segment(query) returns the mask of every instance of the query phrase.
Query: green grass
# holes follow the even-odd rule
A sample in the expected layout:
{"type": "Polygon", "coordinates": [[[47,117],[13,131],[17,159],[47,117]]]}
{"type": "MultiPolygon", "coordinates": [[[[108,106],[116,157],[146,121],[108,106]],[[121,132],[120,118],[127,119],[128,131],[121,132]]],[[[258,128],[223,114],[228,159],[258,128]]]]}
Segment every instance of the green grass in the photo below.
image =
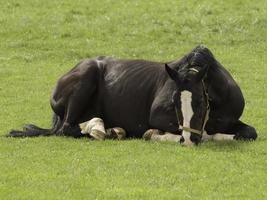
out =
{"type": "Polygon", "coordinates": [[[76,139],[60,137],[16,139],[0,137],[0,199],[137,199],[267,199],[267,145],[266,141],[267,127],[266,123],[267,103],[267,56],[267,2],[259,0],[193,1],[149,0],[122,1],[108,0],[46,1],[28,0],[20,1],[16,0],[6,1],[0,0],[0,135],[4,135],[12,128],[20,128],[24,124],[29,122],[45,127],[50,127],[50,115],[49,96],[58,77],[68,70],[82,58],[100,55],[109,55],[121,58],[141,58],[158,61],[169,61],[180,57],[199,44],[203,44],[210,48],[220,62],[230,71],[241,87],[247,101],[242,120],[256,127],[259,136],[257,142],[206,142],[195,148],[183,148],[177,144],[169,143],[146,142],[141,140],[115,141],[96,142],[85,139],[76,139]]]}

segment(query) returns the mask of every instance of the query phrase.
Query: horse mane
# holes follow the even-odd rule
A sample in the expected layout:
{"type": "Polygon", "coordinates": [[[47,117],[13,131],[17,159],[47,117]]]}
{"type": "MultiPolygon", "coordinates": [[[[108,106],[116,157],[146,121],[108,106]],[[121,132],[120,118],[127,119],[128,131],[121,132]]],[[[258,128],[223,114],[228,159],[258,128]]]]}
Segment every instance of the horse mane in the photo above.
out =
{"type": "Polygon", "coordinates": [[[190,59],[191,63],[190,63],[191,65],[204,66],[208,64],[209,66],[210,67],[216,64],[216,60],[214,56],[210,50],[206,47],[202,46],[197,46],[190,52],[187,59],[190,59]]]}
{"type": "Polygon", "coordinates": [[[217,72],[221,71],[222,67],[224,70],[224,68],[216,59],[211,51],[206,47],[202,45],[198,45],[187,54],[185,55],[181,58],[177,60],[172,61],[168,63],[167,64],[174,69],[178,71],[183,67],[188,65],[193,66],[206,67],[206,66],[210,68],[208,69],[215,72],[216,70],[217,72]]]}
{"type": "Polygon", "coordinates": [[[205,67],[203,66],[209,65],[209,67],[215,67],[219,65],[220,65],[213,55],[211,51],[206,47],[202,45],[198,45],[187,54],[185,55],[181,58],[177,60],[171,61],[168,65],[173,68],[177,70],[178,70],[182,67],[189,64],[189,65],[196,66],[205,67]]]}
{"type": "Polygon", "coordinates": [[[230,82],[234,85],[236,84],[229,72],[218,62],[210,50],[206,47],[202,45],[198,45],[200,46],[197,46],[188,53],[181,58],[172,62],[168,63],[169,66],[178,71],[184,68],[188,68],[198,66],[199,68],[208,67],[209,67],[208,72],[207,70],[206,80],[215,87],[221,88],[222,85],[224,85],[224,90],[227,90],[228,86],[230,82]]]}

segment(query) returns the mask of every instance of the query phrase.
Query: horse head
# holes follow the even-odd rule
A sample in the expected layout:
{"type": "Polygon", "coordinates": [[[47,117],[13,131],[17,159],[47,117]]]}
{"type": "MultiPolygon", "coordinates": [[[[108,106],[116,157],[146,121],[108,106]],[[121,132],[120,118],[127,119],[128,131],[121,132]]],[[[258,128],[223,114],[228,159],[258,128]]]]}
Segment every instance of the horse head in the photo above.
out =
{"type": "Polygon", "coordinates": [[[183,62],[179,63],[179,66],[174,66],[170,67],[167,63],[165,66],[166,70],[170,77],[176,84],[176,90],[173,95],[173,101],[175,106],[178,123],[179,127],[182,131],[182,136],[180,142],[183,145],[189,146],[194,144],[198,144],[201,140],[202,136],[206,123],[208,119],[209,110],[209,106],[207,88],[205,84],[204,79],[208,71],[209,67],[209,62],[213,62],[212,61],[213,56],[207,48],[198,47],[184,57],[183,62]]]}

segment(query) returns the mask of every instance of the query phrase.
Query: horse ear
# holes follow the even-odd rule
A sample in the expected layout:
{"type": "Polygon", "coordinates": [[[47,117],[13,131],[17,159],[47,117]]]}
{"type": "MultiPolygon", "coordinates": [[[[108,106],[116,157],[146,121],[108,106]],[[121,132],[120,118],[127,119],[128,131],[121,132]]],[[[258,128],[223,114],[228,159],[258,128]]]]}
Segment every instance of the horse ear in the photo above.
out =
{"type": "Polygon", "coordinates": [[[209,68],[210,67],[207,66],[203,67],[196,75],[196,79],[195,77],[196,82],[198,82],[202,80],[207,73],[209,68]]]}
{"type": "Polygon", "coordinates": [[[180,80],[179,76],[180,77],[178,72],[170,67],[169,68],[168,64],[165,64],[165,69],[171,79],[176,81],[180,80]]]}

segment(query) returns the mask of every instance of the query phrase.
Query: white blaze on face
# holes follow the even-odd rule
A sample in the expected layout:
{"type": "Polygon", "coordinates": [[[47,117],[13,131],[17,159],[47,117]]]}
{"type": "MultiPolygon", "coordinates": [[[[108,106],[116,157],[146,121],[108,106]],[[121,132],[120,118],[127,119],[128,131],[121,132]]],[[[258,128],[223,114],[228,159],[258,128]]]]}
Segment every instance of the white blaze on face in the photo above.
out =
{"type": "MultiPolygon", "coordinates": [[[[190,122],[192,118],[194,113],[193,114],[192,106],[191,101],[192,103],[192,93],[186,90],[185,90],[181,92],[181,109],[183,117],[183,126],[185,127],[189,127],[190,129],[190,122]]],[[[186,131],[183,130],[182,135],[184,139],[184,141],[183,145],[189,146],[194,144],[193,143],[190,138],[191,134],[190,132],[186,131]]]]}

